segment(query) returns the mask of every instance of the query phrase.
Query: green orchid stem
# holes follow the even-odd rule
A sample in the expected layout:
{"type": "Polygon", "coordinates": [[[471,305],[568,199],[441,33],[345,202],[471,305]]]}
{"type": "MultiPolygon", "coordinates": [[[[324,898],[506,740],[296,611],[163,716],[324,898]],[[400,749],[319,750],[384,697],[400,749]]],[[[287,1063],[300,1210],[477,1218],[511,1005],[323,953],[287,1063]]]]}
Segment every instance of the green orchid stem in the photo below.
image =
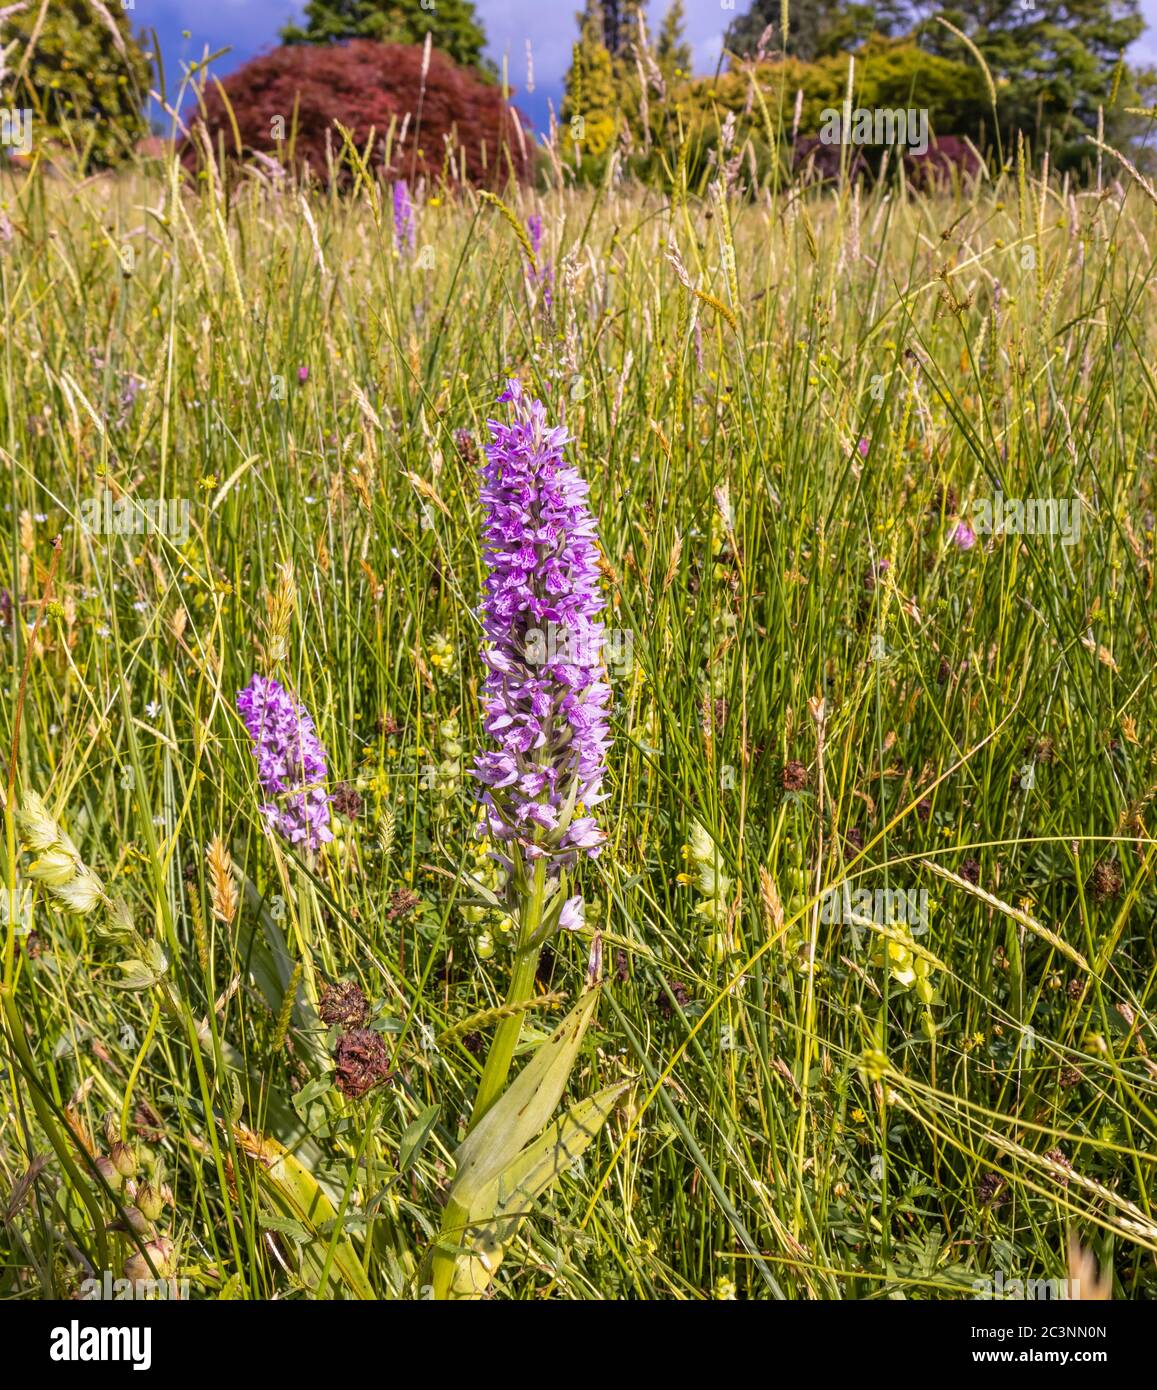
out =
{"type": "MultiPolygon", "coordinates": [[[[476,1095],[467,1133],[471,1131],[505,1090],[522,1026],[524,1010],[520,1008],[532,995],[541,948],[537,940],[545,903],[546,859],[536,860],[530,895],[520,915],[519,938],[507,1001],[513,1012],[499,1023],[490,1048],[476,1095]]],[[[454,1272],[469,1214],[451,1199],[444,1210],[439,1240],[433,1252],[432,1265],[434,1299],[450,1298],[454,1272]]]]}
{"type": "Polygon", "coordinates": [[[498,1025],[484,1068],[467,1131],[471,1130],[505,1089],[514,1054],[521,1031],[524,1011],[518,1008],[530,998],[533,990],[541,947],[536,941],[542,917],[545,898],[546,862],[544,858],[536,861],[534,877],[528,904],[521,914],[519,939],[507,1002],[508,1007],[513,1006],[514,1011],[498,1025]]]}

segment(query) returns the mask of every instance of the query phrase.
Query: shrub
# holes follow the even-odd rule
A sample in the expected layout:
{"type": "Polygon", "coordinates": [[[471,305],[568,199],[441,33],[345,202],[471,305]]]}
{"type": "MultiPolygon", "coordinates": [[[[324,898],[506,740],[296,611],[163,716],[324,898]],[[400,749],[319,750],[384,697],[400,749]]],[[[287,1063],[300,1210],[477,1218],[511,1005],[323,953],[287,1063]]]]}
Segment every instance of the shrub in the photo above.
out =
{"type": "MultiPolygon", "coordinates": [[[[502,98],[501,90],[433,50],[423,92],[421,47],[355,40],[334,45],[289,45],[257,57],[222,81],[245,153],[268,154],[300,170],[306,165],[322,182],[329,179],[328,143],[341,179],[351,176],[349,164],[338,164],[343,142],[335,121],[350,131],[363,153],[372,130],[376,136],[370,162],[378,169],[389,151],[388,175],[408,176],[413,172],[457,180],[465,157],[466,180],[481,185],[501,185],[512,171],[520,178],[528,173],[530,146],[516,109],[502,98]]],[[[205,93],[203,118],[216,146],[219,133],[227,151],[236,150],[232,124],[221,93],[213,87],[205,93]]],[[[188,149],[186,160],[196,160],[195,149],[188,149]]]]}
{"type": "MultiPolygon", "coordinates": [[[[800,136],[790,150],[791,169],[824,181],[833,181],[839,178],[844,157],[841,145],[823,143],[818,135],[800,136]]],[[[859,176],[871,173],[871,167],[859,149],[852,147],[848,152],[844,165],[846,178],[853,180],[859,176]]]]}
{"type": "Polygon", "coordinates": [[[149,133],[143,112],[149,88],[149,65],[119,4],[96,11],[88,0],[55,0],[47,9],[35,3],[6,12],[2,41],[12,47],[0,86],[0,106],[32,110],[34,142],[53,151],[72,145],[94,167],[106,167],[132,157],[137,142],[149,133]],[[22,70],[25,78],[17,84],[16,77],[22,70]]]}
{"type": "Polygon", "coordinates": [[[980,161],[974,149],[963,139],[954,136],[932,137],[926,152],[909,151],[903,158],[909,179],[914,185],[928,189],[950,185],[957,181],[975,178],[980,171],[980,161]]]}
{"type": "MultiPolygon", "coordinates": [[[[853,108],[878,109],[928,109],[931,128],[936,132],[975,135],[987,104],[982,77],[973,67],[923,52],[909,40],[893,40],[875,36],[856,54],[853,108]]],[[[765,93],[777,93],[782,79],[789,112],[797,90],[803,89],[804,99],[800,131],[805,135],[819,132],[824,109],[842,109],[846,94],[848,59],[840,54],[807,65],[794,60],[761,66],[758,74],[765,93]]],[[[747,77],[738,71],[729,75],[740,89],[733,96],[746,102],[747,77]]]]}
{"type": "MultiPolygon", "coordinates": [[[[928,109],[930,130],[936,135],[952,133],[978,139],[988,102],[981,74],[964,64],[924,52],[909,39],[895,40],[875,35],[856,54],[853,107],[873,109],[928,109]]],[[[803,91],[803,101],[795,152],[788,154],[787,162],[798,169],[814,154],[813,169],[823,177],[832,177],[839,167],[839,148],[832,153],[818,141],[825,110],[841,110],[847,93],[848,57],[839,54],[806,64],[793,57],[759,65],[755,74],[773,123],[783,93],[783,115],[789,129],[796,92],[803,91]]],[[[730,113],[736,122],[735,148],[751,137],[759,149],[766,149],[769,135],[761,106],[753,100],[750,69],[737,66],[715,77],[693,79],[676,86],[672,95],[681,109],[689,149],[694,153],[687,160],[689,173],[699,177],[711,168],[707,153],[717,148],[719,127],[730,113]]],[[[861,166],[877,167],[882,149],[869,147],[851,151],[861,166]]],[[[664,137],[658,123],[667,117],[655,103],[651,109],[652,137],[659,144],[664,137]]]]}

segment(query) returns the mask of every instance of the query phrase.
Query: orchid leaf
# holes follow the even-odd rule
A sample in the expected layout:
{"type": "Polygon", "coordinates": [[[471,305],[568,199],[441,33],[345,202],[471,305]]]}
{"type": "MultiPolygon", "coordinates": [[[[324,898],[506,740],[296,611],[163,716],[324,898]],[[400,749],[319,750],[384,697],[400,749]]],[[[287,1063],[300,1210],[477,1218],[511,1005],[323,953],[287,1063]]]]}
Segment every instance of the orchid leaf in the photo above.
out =
{"type": "Polygon", "coordinates": [[[456,1299],[480,1298],[495,1276],[505,1249],[538,1199],[575,1164],[596,1137],[620,1098],[633,1083],[625,1080],[575,1104],[535,1141],[526,1147],[494,1182],[479,1194],[477,1212],[470,1215],[485,1224],[474,1228],[453,1276],[452,1293],[456,1299]],[[491,1212],[481,1215],[489,1205],[491,1212]]]}
{"type": "Polygon", "coordinates": [[[574,1104],[536,1140],[525,1148],[482,1196],[478,1210],[469,1212],[472,1220],[494,1220],[504,1243],[512,1237],[527,1211],[549,1186],[579,1158],[595,1137],[621,1097],[633,1083],[624,1080],[574,1104]]]}
{"type": "Polygon", "coordinates": [[[526,1145],[544,1129],[560,1100],[598,999],[598,990],[587,991],[547,1041],[543,1043],[501,1097],[489,1108],[462,1142],[456,1154],[456,1176],[448,1198],[458,1209],[477,1213],[484,1193],[516,1159],[526,1145]]]}

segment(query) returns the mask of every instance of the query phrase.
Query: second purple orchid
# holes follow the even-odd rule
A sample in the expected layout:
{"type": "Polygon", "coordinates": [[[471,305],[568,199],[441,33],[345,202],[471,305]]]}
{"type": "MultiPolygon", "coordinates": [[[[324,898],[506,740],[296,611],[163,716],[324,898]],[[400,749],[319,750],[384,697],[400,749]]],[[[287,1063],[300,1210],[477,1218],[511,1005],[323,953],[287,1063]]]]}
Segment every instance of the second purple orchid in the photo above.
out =
{"type": "Polygon", "coordinates": [[[276,680],[256,675],[237,697],[237,707],[250,737],[262,789],[272,800],[260,808],[268,826],[294,845],[312,853],[334,838],[329,826],[329,797],[324,785],[327,774],[326,755],[317,735],[312,717],[276,680]]]}

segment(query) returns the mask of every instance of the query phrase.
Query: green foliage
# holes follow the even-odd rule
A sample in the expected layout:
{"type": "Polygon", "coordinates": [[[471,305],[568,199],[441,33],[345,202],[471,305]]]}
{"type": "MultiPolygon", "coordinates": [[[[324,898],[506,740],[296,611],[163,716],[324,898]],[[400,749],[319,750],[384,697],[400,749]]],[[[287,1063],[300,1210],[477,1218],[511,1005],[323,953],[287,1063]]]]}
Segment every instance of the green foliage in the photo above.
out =
{"type": "MultiPolygon", "coordinates": [[[[755,70],[739,66],[712,78],[698,78],[675,87],[674,97],[682,113],[687,134],[688,166],[692,176],[705,169],[707,152],[717,146],[720,127],[729,114],[735,119],[736,147],[751,139],[761,169],[766,169],[771,152],[771,137],[760,104],[752,100],[752,80],[758,82],[768,108],[777,108],[781,100],[791,113],[798,91],[804,95],[798,133],[803,137],[819,135],[824,109],[842,109],[847,90],[848,62],[841,54],[806,63],[794,58],[759,65],[755,70]]],[[[867,42],[856,57],[853,106],[890,109],[927,107],[933,111],[932,134],[979,134],[986,104],[985,85],[976,65],[925,53],[910,40],[876,36],[867,42]]]]}
{"type": "MultiPolygon", "coordinates": [[[[1018,127],[1042,139],[1047,135],[1060,144],[1060,162],[1078,157],[1076,143],[1097,126],[1097,106],[1106,108],[1107,128],[1112,131],[1130,92],[1127,80],[1114,107],[1109,106],[1117,78],[1117,60],[1145,28],[1136,0],[1035,0],[1028,6],[1003,0],[986,0],[966,10],[945,10],[943,16],[968,36],[981,52],[997,87],[999,116],[1006,143],[1011,143],[1018,127]]],[[[975,62],[962,42],[944,26],[930,21],[922,31],[922,42],[932,50],[958,60],[975,62]]]]}
{"type": "Polygon", "coordinates": [[[576,17],[580,25],[580,39],[573,45],[571,64],[566,75],[561,115],[568,128],[563,135],[564,152],[581,167],[585,164],[588,174],[596,173],[613,144],[619,103],[612,55],[604,44],[602,7],[598,0],[588,0],[586,11],[576,17]]]}
{"type": "Polygon", "coordinates": [[[638,42],[638,15],[646,9],[643,0],[596,0],[597,6],[601,11],[603,28],[602,41],[614,59],[628,56],[632,45],[638,42]]]}
{"type": "Polygon", "coordinates": [[[628,1083],[620,1083],[581,1103],[544,1131],[561,1100],[598,1002],[598,991],[590,988],[550,1038],[542,1043],[511,1085],[475,1122],[455,1155],[455,1178],[448,1195],[440,1240],[432,1255],[435,1296],[477,1297],[483,1292],[501,1259],[503,1250],[537,1198],[565,1172],[591,1142],[628,1083]]]}
{"type": "MultiPolygon", "coordinates": [[[[900,0],[884,0],[876,5],[858,4],[833,5],[822,0],[790,0],[788,11],[788,31],[787,54],[806,62],[838,52],[856,44],[874,33],[889,35],[902,31],[909,7],[900,0]]],[[[725,36],[725,48],[743,59],[755,55],[762,36],[770,29],[764,44],[764,54],[783,56],[782,19],[783,0],[755,0],[748,12],[734,22],[725,36]]]]}
{"type": "MultiPolygon", "coordinates": [[[[936,11],[967,35],[983,56],[996,84],[998,121],[1006,150],[1014,146],[1017,129],[1054,144],[1053,161],[1065,165],[1089,153],[1080,148],[1085,135],[1097,127],[1097,107],[1105,108],[1106,130],[1112,135],[1133,131],[1123,109],[1141,100],[1131,75],[1118,70],[1118,60],[1144,28],[1136,0],[984,0],[977,6],[936,11]]],[[[923,53],[912,61],[925,66],[929,79],[941,73],[932,58],[947,58],[962,66],[979,66],[968,45],[931,17],[921,22],[912,36],[907,34],[920,10],[899,0],[872,6],[856,3],[829,5],[819,0],[791,0],[787,53],[808,64],[873,47],[881,36],[907,45],[916,39],[923,53]]],[[[951,92],[942,95],[936,80],[919,80],[935,131],[995,138],[991,105],[985,86],[968,99],[968,109],[961,111],[962,81],[954,77],[951,92]]],[[[781,0],[756,0],[749,11],[733,24],[726,37],[727,48],[741,59],[750,59],[769,24],[766,52],[774,58],[781,47],[781,0]]],[[[890,89],[903,85],[904,74],[898,74],[890,89]]],[[[868,83],[861,104],[871,106],[868,83]]]]}
{"type": "MultiPolygon", "coordinates": [[[[1,752],[70,838],[25,812],[1,900],[0,1299],[72,1298],[92,1270],[140,1268],[139,1218],[151,1222],[150,1256],[202,1298],[413,1297],[451,1184],[482,1222],[460,1271],[499,1299],[972,1299],[992,1275],[1065,1279],[1070,1233],[1096,1254],[1115,1299],[1157,1297],[1153,1027],[1157,744],[1154,480],[1157,207],[1109,154],[1102,197],[1073,196],[1030,155],[1022,167],[938,195],[867,184],[854,195],[767,181],[753,198],[662,194],[627,182],[502,189],[510,222],[431,174],[414,204],[422,259],[389,255],[389,207],[369,177],[343,190],[291,185],[265,165],[212,176],[3,171],[7,351],[0,358],[0,435],[11,443],[3,479],[1,752]],[[607,661],[615,701],[604,853],[575,869],[587,924],[553,939],[527,986],[510,1111],[464,1144],[486,1049],[520,962],[468,769],[480,751],[478,592],[487,570],[476,477],[497,390],[513,370],[567,428],[598,524],[609,629],[630,639],[628,662],[607,661]],[[282,676],[313,714],[329,757],[334,839],[311,861],[270,840],[234,696],[256,669],[282,676]],[[1081,500],[1080,533],[960,531],[996,495],[1081,500]],[[183,505],[185,525],[112,534],[85,526],[86,504],[106,490],[183,505]],[[540,1096],[556,1026],[602,963],[597,1016],[540,1096]],[[124,914],[66,911],[59,850],[70,845],[124,914]],[[821,895],[843,883],[894,904],[843,921],[821,895]],[[533,282],[514,227],[541,217],[543,281],[533,282]],[[926,921],[896,923],[893,894],[925,889],[926,921]],[[124,990],[124,958],[156,967],[124,990]]],[[[806,79],[811,103],[832,102],[842,65],[760,70],[772,125],[806,79]]],[[[901,105],[912,58],[892,48],[864,78],[868,97],[901,105]]],[[[702,93],[704,117],[748,129],[741,73],[702,93]]]]}
{"type": "Polygon", "coordinates": [[[677,77],[690,75],[692,60],[692,50],[686,40],[684,0],[671,0],[664,15],[656,41],[656,59],[665,78],[669,81],[677,77]]]}
{"type": "Polygon", "coordinates": [[[51,5],[30,4],[4,19],[3,42],[15,46],[9,53],[6,80],[0,88],[0,100],[6,106],[33,110],[33,146],[49,150],[56,143],[86,153],[95,167],[111,166],[131,156],[149,129],[144,114],[149,86],[149,64],[123,10],[115,3],[98,11],[88,0],[54,0],[51,5]],[[29,58],[28,43],[35,32],[35,43],[29,58]]]}
{"type": "Polygon", "coordinates": [[[471,1232],[469,1253],[459,1261],[453,1277],[453,1297],[471,1299],[482,1295],[492,1281],[505,1250],[529,1215],[533,1215],[536,1202],[566,1173],[578,1163],[631,1083],[621,1082],[573,1105],[539,1137],[509,1159],[503,1171],[491,1180],[486,1190],[475,1197],[469,1209],[464,1206],[465,1197],[457,1194],[457,1180],[448,1200],[448,1209],[463,1211],[463,1223],[471,1232]]]}
{"type": "Polygon", "coordinates": [[[632,50],[622,39],[628,6],[587,2],[566,83],[564,114],[584,117],[585,144],[568,150],[585,177],[599,177],[618,130],[622,132],[628,165],[636,176],[666,181],[679,161],[696,177],[708,168],[723,117],[735,114],[741,150],[748,140],[758,168],[766,171],[783,128],[783,106],[803,91],[801,134],[817,134],[821,110],[843,104],[849,54],[856,56],[854,104],[865,108],[926,108],[933,135],[967,137],[980,146],[1013,150],[1020,129],[1040,145],[1048,142],[1054,164],[1063,168],[1091,157],[1086,138],[1096,128],[1101,107],[1107,136],[1124,143],[1141,133],[1137,119],[1125,113],[1151,97],[1154,82],[1128,70],[1118,58],[1142,27],[1135,0],[1049,0],[1033,6],[990,2],[979,17],[951,11],[948,18],[973,37],[995,82],[995,111],[984,69],[972,48],[943,25],[928,20],[914,33],[904,33],[915,17],[911,6],[896,0],[875,7],[857,3],[828,6],[812,0],[790,5],[787,56],[782,52],[781,0],[760,0],[728,30],[726,44],[735,61],[730,72],[690,79],[681,0],[676,0],[665,15],[642,78],[632,50]],[[775,127],[752,97],[751,68],[756,59],[763,95],[778,112],[775,127]],[[678,105],[649,99],[665,83],[678,105]],[[683,132],[692,137],[677,154],[683,132]]]}
{"type": "Polygon", "coordinates": [[[436,6],[424,6],[421,0],[310,0],[305,6],[305,26],[292,23],[281,30],[281,37],[288,43],[325,43],[348,38],[368,38],[380,42],[420,44],[431,34],[433,44],[460,65],[490,72],[492,67],[484,55],[486,36],[472,0],[437,0],[436,6]]]}

